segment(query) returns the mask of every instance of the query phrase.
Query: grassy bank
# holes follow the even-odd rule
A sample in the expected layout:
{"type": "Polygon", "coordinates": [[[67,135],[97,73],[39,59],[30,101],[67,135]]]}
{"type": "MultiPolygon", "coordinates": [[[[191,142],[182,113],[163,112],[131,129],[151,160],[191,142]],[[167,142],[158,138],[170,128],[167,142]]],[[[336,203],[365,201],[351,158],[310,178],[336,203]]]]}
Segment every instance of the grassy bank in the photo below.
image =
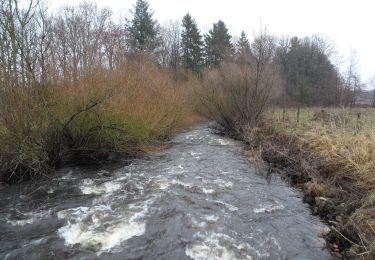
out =
{"type": "Polygon", "coordinates": [[[261,150],[262,157],[275,169],[284,173],[294,184],[302,187],[304,191],[304,199],[312,206],[314,213],[318,214],[329,223],[330,229],[325,235],[333,252],[339,253],[348,257],[368,259],[375,259],[375,162],[374,158],[375,146],[375,111],[368,109],[317,109],[285,110],[276,109],[267,111],[264,117],[264,121],[259,127],[244,133],[244,139],[250,144],[261,150]]]}
{"type": "Polygon", "coordinates": [[[192,110],[188,103],[189,81],[174,81],[172,73],[160,69],[146,62],[140,62],[131,64],[125,64],[113,71],[103,70],[98,70],[81,77],[79,81],[74,83],[58,82],[45,86],[30,86],[26,88],[3,88],[1,92],[0,109],[1,113],[0,124],[0,182],[14,182],[49,173],[57,166],[73,161],[78,162],[87,162],[111,160],[119,156],[135,156],[142,152],[143,148],[152,145],[157,145],[168,139],[176,131],[191,120],[192,110]]]}

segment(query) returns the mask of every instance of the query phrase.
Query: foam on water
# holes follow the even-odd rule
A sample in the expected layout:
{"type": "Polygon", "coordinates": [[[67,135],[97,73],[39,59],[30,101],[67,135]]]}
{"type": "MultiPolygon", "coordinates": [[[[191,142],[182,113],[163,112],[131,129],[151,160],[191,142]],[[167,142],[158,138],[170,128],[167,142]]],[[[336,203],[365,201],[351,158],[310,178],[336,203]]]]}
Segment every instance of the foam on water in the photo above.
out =
{"type": "Polygon", "coordinates": [[[265,204],[260,207],[253,209],[253,212],[257,214],[264,213],[270,213],[279,210],[283,210],[285,208],[284,206],[280,204],[276,205],[265,204]]]}
{"type": "Polygon", "coordinates": [[[59,179],[62,180],[71,180],[75,179],[72,174],[73,174],[73,171],[72,170],[68,170],[70,171],[59,179]]]}
{"type": "Polygon", "coordinates": [[[220,187],[225,188],[230,188],[234,185],[233,184],[231,181],[225,181],[222,179],[216,179],[215,178],[214,183],[220,187]]]}
{"type": "Polygon", "coordinates": [[[227,146],[231,144],[231,141],[222,139],[217,139],[218,143],[223,146],[227,146]]]}
{"type": "MultiPolygon", "coordinates": [[[[216,200],[212,200],[212,202],[215,202],[213,203],[225,206],[228,210],[233,211],[238,211],[238,208],[236,206],[226,203],[222,201],[216,200]]],[[[209,201],[208,199],[207,201],[209,201]]]]}
{"type": "Polygon", "coordinates": [[[206,233],[199,233],[194,236],[195,240],[193,243],[188,245],[185,250],[185,254],[193,259],[198,260],[224,260],[247,259],[252,259],[251,256],[243,252],[239,252],[236,254],[235,249],[240,249],[236,251],[241,251],[242,249],[240,245],[236,245],[236,241],[232,238],[227,235],[219,233],[209,232],[210,233],[204,232],[206,233]],[[237,255],[241,254],[240,257],[237,255]]]}
{"type": "Polygon", "coordinates": [[[148,206],[152,203],[152,200],[148,200],[140,203],[128,205],[128,212],[121,212],[121,215],[113,211],[110,206],[100,205],[89,207],[79,207],[58,212],[58,219],[67,219],[67,224],[58,230],[58,235],[65,240],[65,245],[70,246],[78,244],[82,247],[95,250],[99,254],[109,251],[114,248],[118,247],[124,241],[136,236],[140,236],[144,234],[146,225],[143,219],[148,210],[148,206]],[[107,220],[110,216],[112,220],[107,220]],[[112,219],[115,215],[116,219],[112,219]]]}
{"type": "Polygon", "coordinates": [[[48,211],[34,212],[32,212],[22,213],[23,217],[22,219],[7,219],[7,223],[11,224],[13,226],[23,226],[27,224],[32,224],[45,218],[51,214],[51,212],[49,209],[48,211]]]}
{"type": "Polygon", "coordinates": [[[119,245],[123,241],[130,239],[131,237],[144,235],[145,230],[145,223],[139,223],[130,218],[129,220],[125,220],[111,226],[100,232],[95,229],[98,227],[91,228],[86,226],[79,223],[74,224],[68,223],[68,225],[61,228],[58,231],[59,236],[65,239],[65,245],[71,245],[79,244],[85,248],[90,248],[99,249],[99,253],[110,250],[112,248],[119,245]]]}
{"type": "Polygon", "coordinates": [[[206,194],[214,194],[215,192],[215,190],[213,189],[202,188],[202,192],[206,194]]]}
{"type": "Polygon", "coordinates": [[[81,185],[80,188],[81,192],[86,195],[91,194],[98,194],[109,193],[114,192],[121,189],[122,186],[119,183],[111,181],[99,185],[95,185],[93,180],[89,179],[85,179],[81,185]]]}
{"type": "Polygon", "coordinates": [[[219,217],[214,215],[206,215],[205,218],[207,221],[213,223],[213,222],[217,222],[219,219],[219,217]]]}
{"type": "Polygon", "coordinates": [[[158,183],[159,185],[159,189],[161,190],[165,190],[171,185],[165,180],[163,180],[158,183]]]}
{"type": "Polygon", "coordinates": [[[181,186],[186,189],[192,189],[190,188],[194,187],[194,185],[190,183],[180,182],[182,181],[176,180],[172,180],[172,184],[181,186]]]}
{"type": "Polygon", "coordinates": [[[203,229],[207,227],[207,223],[203,221],[199,221],[194,217],[190,216],[191,223],[194,228],[203,229]]]}

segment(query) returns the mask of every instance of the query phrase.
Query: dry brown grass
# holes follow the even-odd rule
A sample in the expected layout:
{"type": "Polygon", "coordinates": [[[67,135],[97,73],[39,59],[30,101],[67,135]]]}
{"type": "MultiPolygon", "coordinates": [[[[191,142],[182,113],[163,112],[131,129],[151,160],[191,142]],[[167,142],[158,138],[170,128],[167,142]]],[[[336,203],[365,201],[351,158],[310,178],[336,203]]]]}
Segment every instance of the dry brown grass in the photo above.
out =
{"type": "Polygon", "coordinates": [[[331,240],[343,247],[350,247],[349,254],[355,257],[370,259],[375,256],[375,201],[374,197],[375,181],[375,111],[371,109],[323,109],[317,108],[315,109],[301,109],[299,115],[299,120],[297,120],[297,110],[289,109],[286,113],[281,110],[270,110],[267,114],[263,131],[263,138],[268,140],[269,144],[268,149],[274,148],[273,154],[278,153],[281,160],[285,160],[287,166],[298,165],[299,172],[304,172],[304,181],[311,181],[313,185],[308,187],[319,186],[319,195],[332,199],[332,205],[325,214],[331,215],[327,219],[332,220],[333,230],[331,240]],[[320,190],[322,186],[324,191],[320,190]]]}

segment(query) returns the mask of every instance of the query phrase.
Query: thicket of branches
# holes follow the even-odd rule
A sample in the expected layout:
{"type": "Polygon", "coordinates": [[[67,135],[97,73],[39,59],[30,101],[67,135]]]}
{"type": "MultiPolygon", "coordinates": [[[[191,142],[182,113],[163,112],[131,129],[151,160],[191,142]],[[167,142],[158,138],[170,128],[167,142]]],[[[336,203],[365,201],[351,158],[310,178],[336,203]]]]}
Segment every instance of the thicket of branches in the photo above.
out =
{"type": "MultiPolygon", "coordinates": [[[[143,55],[156,62],[160,67],[169,68],[176,72],[188,70],[200,75],[205,67],[216,68],[223,62],[234,62],[238,64],[248,64],[251,53],[249,41],[244,31],[235,43],[224,22],[220,20],[214,24],[207,34],[203,34],[198,30],[198,25],[189,13],[180,22],[171,22],[161,26],[153,17],[153,12],[146,0],[137,0],[130,18],[115,19],[111,10],[99,7],[93,2],[82,2],[78,5],[61,7],[54,15],[48,11],[45,4],[40,0],[32,0],[24,2],[17,0],[0,0],[0,86],[26,86],[32,83],[43,85],[59,82],[69,83],[76,82],[79,78],[100,68],[113,70],[125,61],[143,55]]],[[[275,43],[275,54],[271,60],[278,68],[278,72],[283,80],[284,94],[278,102],[287,105],[296,105],[353,106],[355,102],[355,97],[363,85],[357,72],[355,55],[353,55],[347,70],[342,74],[332,60],[333,49],[328,40],[321,37],[314,36],[301,39],[296,37],[279,39],[275,43]]]]}
{"type": "MultiPolygon", "coordinates": [[[[75,6],[64,6],[54,14],[49,13],[42,1],[32,0],[20,6],[20,0],[0,0],[0,82],[3,87],[76,83],[82,77],[101,69],[114,70],[125,62],[142,56],[154,61],[161,67],[168,68],[174,71],[190,71],[201,76],[205,68],[218,69],[224,62],[238,64],[241,72],[250,67],[254,70],[253,58],[260,54],[251,47],[246,35],[243,31],[238,41],[234,42],[224,22],[220,20],[203,36],[194,19],[189,13],[182,20],[182,24],[173,21],[161,27],[153,17],[153,13],[146,0],[137,0],[131,18],[115,21],[111,10],[104,8],[98,8],[94,2],[83,2],[75,6]]],[[[278,83],[284,90],[276,102],[282,105],[339,106],[354,106],[356,94],[361,90],[362,84],[356,68],[355,54],[353,54],[347,70],[341,74],[331,58],[334,51],[328,40],[321,37],[314,36],[301,39],[296,37],[279,39],[273,38],[273,55],[266,61],[273,65],[273,74],[279,74],[278,83]]]]}

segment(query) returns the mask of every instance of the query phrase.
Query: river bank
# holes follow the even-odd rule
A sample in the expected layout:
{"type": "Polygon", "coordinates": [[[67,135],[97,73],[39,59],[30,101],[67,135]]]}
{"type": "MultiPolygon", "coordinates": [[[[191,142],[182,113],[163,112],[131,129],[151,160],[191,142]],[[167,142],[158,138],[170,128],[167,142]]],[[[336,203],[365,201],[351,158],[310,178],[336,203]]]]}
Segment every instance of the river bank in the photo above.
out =
{"type": "Polygon", "coordinates": [[[258,128],[250,130],[243,135],[243,140],[250,145],[251,149],[270,165],[266,173],[279,172],[289,180],[292,184],[301,188],[304,193],[304,201],[310,205],[313,213],[320,216],[329,226],[324,235],[333,254],[347,258],[358,258],[373,259],[375,255],[375,214],[374,207],[375,203],[373,190],[374,186],[374,161],[371,155],[374,148],[374,135],[372,126],[374,117],[373,112],[368,110],[355,111],[333,110],[324,111],[316,109],[300,111],[295,110],[287,112],[275,111],[267,113],[265,121],[258,128]],[[358,113],[362,113],[359,120],[358,113]]]}

